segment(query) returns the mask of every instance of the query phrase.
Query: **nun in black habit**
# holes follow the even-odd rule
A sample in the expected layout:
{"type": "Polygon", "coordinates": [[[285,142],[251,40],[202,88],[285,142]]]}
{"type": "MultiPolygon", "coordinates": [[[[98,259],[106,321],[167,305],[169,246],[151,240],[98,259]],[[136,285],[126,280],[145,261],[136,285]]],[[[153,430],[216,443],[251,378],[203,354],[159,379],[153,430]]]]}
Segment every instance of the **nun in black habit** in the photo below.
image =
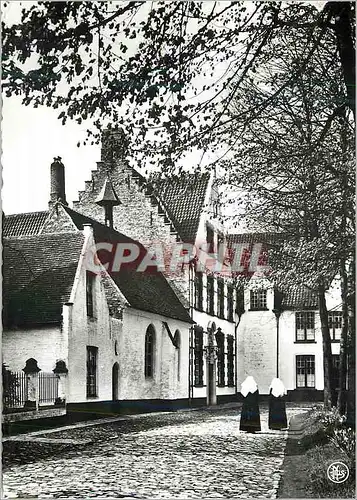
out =
{"type": "Polygon", "coordinates": [[[241,393],[244,398],[241,414],[240,425],[240,430],[252,433],[262,430],[261,429],[259,406],[259,393],[257,384],[252,376],[248,376],[241,386],[241,393]]]}
{"type": "Polygon", "coordinates": [[[285,396],[287,392],[283,383],[279,378],[274,378],[270,386],[269,407],[269,418],[268,422],[269,426],[269,429],[278,430],[282,429],[287,428],[286,403],[285,400],[285,396]]]}

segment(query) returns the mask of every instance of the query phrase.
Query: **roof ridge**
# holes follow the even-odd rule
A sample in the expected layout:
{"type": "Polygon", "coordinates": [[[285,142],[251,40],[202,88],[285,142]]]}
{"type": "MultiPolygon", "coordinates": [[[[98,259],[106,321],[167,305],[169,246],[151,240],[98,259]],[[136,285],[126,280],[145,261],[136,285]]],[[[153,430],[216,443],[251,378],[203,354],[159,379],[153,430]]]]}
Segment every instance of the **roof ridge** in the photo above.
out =
{"type": "MultiPolygon", "coordinates": [[[[188,312],[171,286],[169,281],[163,272],[157,269],[153,274],[137,271],[135,266],[131,269],[129,265],[127,268],[109,271],[109,275],[116,285],[131,307],[156,313],[166,317],[179,319],[183,321],[192,322],[188,312]]],[[[63,206],[78,228],[85,223],[92,224],[93,228],[93,236],[95,241],[102,238],[114,243],[135,243],[142,253],[148,254],[149,251],[144,244],[124,234],[74,210],[66,206],[63,206]]],[[[136,258],[143,259],[142,254],[136,258]]]]}
{"type": "MultiPolygon", "coordinates": [[[[67,232],[60,232],[46,233],[34,234],[26,235],[25,237],[27,242],[28,241],[32,239],[47,238],[51,237],[56,238],[60,238],[60,237],[72,235],[77,237],[82,235],[78,232],[69,231],[67,232]]],[[[20,241],[24,241],[24,235],[18,235],[16,236],[3,236],[4,241],[16,240],[20,241]]]]}
{"type": "Polygon", "coordinates": [[[4,214],[4,216],[5,218],[18,216],[23,215],[35,215],[47,213],[49,214],[51,212],[48,210],[44,210],[42,211],[24,212],[17,213],[13,214],[4,214]]]}
{"type": "Polygon", "coordinates": [[[247,231],[243,231],[245,232],[240,232],[228,233],[228,236],[241,235],[256,235],[260,234],[263,235],[270,234],[274,235],[279,234],[283,235],[287,233],[281,232],[263,231],[253,231],[251,232],[247,231]]]}

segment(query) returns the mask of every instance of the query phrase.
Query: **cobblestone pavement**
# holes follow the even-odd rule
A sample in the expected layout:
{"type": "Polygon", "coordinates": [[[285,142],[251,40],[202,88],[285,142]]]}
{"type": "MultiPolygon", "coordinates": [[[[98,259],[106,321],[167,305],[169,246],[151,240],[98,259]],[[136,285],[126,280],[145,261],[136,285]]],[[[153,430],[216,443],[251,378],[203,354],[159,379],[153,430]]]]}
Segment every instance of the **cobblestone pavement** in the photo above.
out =
{"type": "MultiPolygon", "coordinates": [[[[266,408],[261,410],[262,431],[253,435],[239,432],[239,412],[237,408],[221,408],[214,411],[201,410],[140,417],[131,421],[131,425],[123,428],[123,421],[47,434],[49,447],[56,439],[60,447],[64,442],[67,447],[53,456],[44,459],[38,456],[34,462],[21,465],[14,464],[6,466],[3,476],[4,492],[6,498],[237,498],[275,498],[280,478],[287,431],[270,431],[267,426],[268,413],[266,408]],[[92,435],[92,442],[83,447],[83,441],[92,435]],[[82,444],[78,447],[74,446],[77,440],[82,444]]],[[[304,410],[300,408],[288,408],[288,419],[304,410]]],[[[37,442],[34,436],[34,442],[24,441],[23,446],[31,447],[37,442]]],[[[45,446],[44,437],[39,436],[38,447],[45,446]]],[[[30,458],[31,448],[27,448],[30,458]]]]}

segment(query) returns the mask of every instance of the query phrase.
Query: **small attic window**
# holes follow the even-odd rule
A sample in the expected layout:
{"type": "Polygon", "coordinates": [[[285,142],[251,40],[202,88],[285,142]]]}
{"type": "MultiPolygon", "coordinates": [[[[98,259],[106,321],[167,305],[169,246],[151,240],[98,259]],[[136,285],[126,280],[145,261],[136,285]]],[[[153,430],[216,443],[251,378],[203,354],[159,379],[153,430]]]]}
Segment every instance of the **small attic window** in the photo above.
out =
{"type": "Polygon", "coordinates": [[[267,290],[261,289],[257,290],[251,290],[250,293],[250,310],[266,310],[267,308],[267,290]]]}
{"type": "Polygon", "coordinates": [[[95,275],[93,275],[90,271],[86,271],[86,298],[87,316],[89,317],[93,317],[94,313],[94,293],[95,275]]]}

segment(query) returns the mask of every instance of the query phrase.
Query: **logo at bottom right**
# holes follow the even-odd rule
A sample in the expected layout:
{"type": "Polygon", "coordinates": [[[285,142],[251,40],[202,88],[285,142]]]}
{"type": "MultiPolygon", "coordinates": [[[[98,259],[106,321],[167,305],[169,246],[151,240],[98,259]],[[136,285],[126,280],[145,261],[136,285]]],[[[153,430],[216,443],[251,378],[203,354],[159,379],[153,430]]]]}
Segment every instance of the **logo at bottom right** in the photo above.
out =
{"type": "Polygon", "coordinates": [[[327,476],[329,480],[335,483],[341,483],[345,482],[348,478],[350,472],[348,467],[345,463],[341,462],[334,462],[328,467],[327,472],[327,476]]]}

